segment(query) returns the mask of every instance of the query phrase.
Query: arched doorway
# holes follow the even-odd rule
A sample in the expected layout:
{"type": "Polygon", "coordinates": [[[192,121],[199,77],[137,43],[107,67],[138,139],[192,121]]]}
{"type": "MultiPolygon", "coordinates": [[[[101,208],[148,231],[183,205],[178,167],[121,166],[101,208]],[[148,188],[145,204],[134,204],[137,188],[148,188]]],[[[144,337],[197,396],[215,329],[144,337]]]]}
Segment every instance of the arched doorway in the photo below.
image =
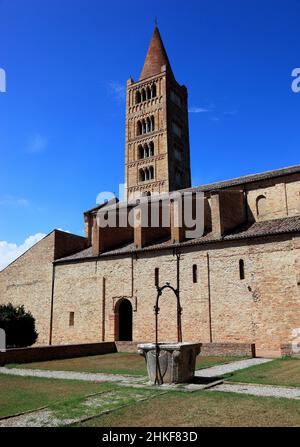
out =
{"type": "Polygon", "coordinates": [[[132,305],[130,301],[126,299],[122,299],[117,303],[115,311],[116,311],[115,318],[116,340],[121,341],[132,341],[132,305]]]}

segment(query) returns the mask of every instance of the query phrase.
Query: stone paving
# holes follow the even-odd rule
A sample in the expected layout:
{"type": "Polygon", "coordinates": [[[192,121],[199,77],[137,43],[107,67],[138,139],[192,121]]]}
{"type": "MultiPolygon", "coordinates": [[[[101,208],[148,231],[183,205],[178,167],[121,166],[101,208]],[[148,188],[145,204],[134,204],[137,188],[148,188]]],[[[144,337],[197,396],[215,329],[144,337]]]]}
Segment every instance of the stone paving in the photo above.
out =
{"type": "Polygon", "coordinates": [[[0,367],[0,374],[13,375],[17,376],[30,377],[38,377],[55,379],[78,380],[82,381],[105,382],[114,382],[137,383],[145,383],[147,380],[147,378],[142,376],[131,376],[114,374],[94,373],[90,373],[67,371],[56,371],[48,370],[30,369],[12,368],[0,367]]]}
{"type": "Polygon", "coordinates": [[[293,388],[274,386],[268,385],[246,384],[220,384],[215,387],[210,389],[210,391],[218,391],[243,394],[258,396],[263,397],[268,397],[283,398],[300,400],[300,388],[293,388]]]}
{"type": "Polygon", "coordinates": [[[253,358],[249,359],[236,361],[226,364],[220,365],[198,370],[194,373],[196,377],[220,377],[226,374],[239,370],[273,361],[273,359],[259,358],[253,358]]]}

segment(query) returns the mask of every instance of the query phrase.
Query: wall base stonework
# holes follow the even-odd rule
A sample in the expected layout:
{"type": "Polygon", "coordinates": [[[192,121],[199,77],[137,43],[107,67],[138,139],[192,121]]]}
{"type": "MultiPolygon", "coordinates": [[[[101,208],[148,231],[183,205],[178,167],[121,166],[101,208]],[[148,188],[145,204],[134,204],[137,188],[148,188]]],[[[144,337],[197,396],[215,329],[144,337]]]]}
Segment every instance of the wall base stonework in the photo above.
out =
{"type": "MultiPolygon", "coordinates": [[[[44,346],[38,346],[34,347],[9,349],[5,352],[0,352],[0,366],[12,363],[28,363],[42,361],[56,360],[97,355],[120,352],[137,353],[137,346],[141,342],[135,342],[119,341],[117,342],[109,342],[66,345],[44,346]]],[[[201,351],[200,356],[240,356],[255,357],[255,344],[231,343],[201,343],[201,351]]]]}
{"type": "MultiPolygon", "coordinates": [[[[200,343],[201,347],[200,356],[237,356],[255,357],[256,355],[255,344],[243,343],[200,343]]],[[[132,352],[137,353],[137,344],[147,343],[145,342],[135,342],[123,341],[115,342],[116,346],[117,352],[132,352]]]]}
{"type": "Polygon", "coordinates": [[[201,343],[200,356],[237,356],[256,357],[256,353],[255,344],[241,343],[201,343]]]}
{"type": "Polygon", "coordinates": [[[55,360],[87,356],[107,354],[116,352],[116,347],[114,342],[104,342],[102,343],[81,344],[71,345],[63,345],[21,348],[9,349],[5,352],[0,352],[0,366],[11,363],[29,363],[33,362],[55,360]]]}
{"type": "Polygon", "coordinates": [[[284,357],[291,357],[300,358],[300,352],[295,352],[295,350],[293,348],[292,344],[282,344],[281,347],[281,356],[284,357]]]}

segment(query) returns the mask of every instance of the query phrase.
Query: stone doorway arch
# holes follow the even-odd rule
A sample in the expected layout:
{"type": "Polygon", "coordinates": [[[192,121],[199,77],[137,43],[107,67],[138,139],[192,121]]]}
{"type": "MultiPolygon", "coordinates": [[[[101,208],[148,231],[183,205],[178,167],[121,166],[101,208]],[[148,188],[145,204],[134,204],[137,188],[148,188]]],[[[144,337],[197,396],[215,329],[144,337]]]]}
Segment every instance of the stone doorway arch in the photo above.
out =
{"type": "Polygon", "coordinates": [[[125,298],[121,298],[115,305],[115,341],[132,341],[133,325],[133,309],[130,300],[125,298]]]}

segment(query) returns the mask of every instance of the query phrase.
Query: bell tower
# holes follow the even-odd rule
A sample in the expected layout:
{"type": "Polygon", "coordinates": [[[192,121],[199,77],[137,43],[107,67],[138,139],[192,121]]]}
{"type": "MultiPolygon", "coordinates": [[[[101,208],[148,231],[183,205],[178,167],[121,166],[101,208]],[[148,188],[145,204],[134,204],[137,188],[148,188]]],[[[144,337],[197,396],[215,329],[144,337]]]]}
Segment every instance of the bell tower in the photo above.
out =
{"type": "Polygon", "coordinates": [[[191,187],[189,135],[188,118],[187,91],[186,87],[177,83],[173,74],[157,25],[153,33],[142,71],[139,78],[136,82],[131,78],[127,81],[126,98],[126,138],[125,161],[125,197],[129,200],[145,195],[151,195],[155,193],[163,193],[191,187]]]}

